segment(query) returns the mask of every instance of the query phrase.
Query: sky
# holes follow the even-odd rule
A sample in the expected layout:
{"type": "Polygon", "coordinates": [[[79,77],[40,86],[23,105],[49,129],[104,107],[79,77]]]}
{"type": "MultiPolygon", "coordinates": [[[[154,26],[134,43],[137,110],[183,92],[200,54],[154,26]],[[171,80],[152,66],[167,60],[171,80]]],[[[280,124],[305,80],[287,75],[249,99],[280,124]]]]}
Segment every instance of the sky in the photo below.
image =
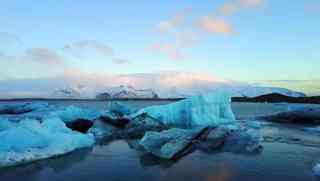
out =
{"type": "Polygon", "coordinates": [[[283,87],[315,93],[320,91],[320,75],[319,71],[320,63],[320,0],[183,0],[163,0],[159,1],[141,0],[136,1],[126,0],[113,1],[97,0],[22,0],[2,0],[0,8],[0,80],[6,80],[33,79],[57,76],[66,72],[84,73],[125,74],[147,73],[168,71],[179,72],[193,72],[209,74],[220,79],[283,87]]]}

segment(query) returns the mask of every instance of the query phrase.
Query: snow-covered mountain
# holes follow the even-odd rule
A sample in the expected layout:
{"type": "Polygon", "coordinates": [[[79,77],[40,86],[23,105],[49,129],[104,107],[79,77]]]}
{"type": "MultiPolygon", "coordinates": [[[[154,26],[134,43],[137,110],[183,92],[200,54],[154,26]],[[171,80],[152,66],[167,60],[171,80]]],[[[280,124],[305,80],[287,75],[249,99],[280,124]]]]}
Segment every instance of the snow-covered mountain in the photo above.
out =
{"type": "Polygon", "coordinates": [[[262,86],[260,85],[219,79],[214,76],[208,74],[198,73],[172,72],[161,72],[157,73],[132,74],[122,75],[92,74],[79,73],[79,74],[64,75],[59,77],[44,79],[12,80],[8,81],[0,81],[0,98],[32,98],[36,97],[47,98],[131,98],[183,98],[203,93],[207,93],[218,90],[222,90],[234,97],[253,97],[273,93],[279,93],[287,96],[298,97],[305,96],[304,93],[282,88],[262,86]]]}
{"type": "Polygon", "coordinates": [[[111,98],[120,98],[118,99],[125,98],[158,98],[158,96],[156,92],[155,92],[151,89],[137,89],[132,86],[123,85],[119,85],[121,86],[109,88],[102,93],[97,94],[96,98],[100,99],[111,98]]]}
{"type": "Polygon", "coordinates": [[[67,87],[69,88],[64,88],[58,89],[53,92],[50,97],[55,98],[80,98],[81,96],[80,92],[79,92],[73,88],[67,87]]]}

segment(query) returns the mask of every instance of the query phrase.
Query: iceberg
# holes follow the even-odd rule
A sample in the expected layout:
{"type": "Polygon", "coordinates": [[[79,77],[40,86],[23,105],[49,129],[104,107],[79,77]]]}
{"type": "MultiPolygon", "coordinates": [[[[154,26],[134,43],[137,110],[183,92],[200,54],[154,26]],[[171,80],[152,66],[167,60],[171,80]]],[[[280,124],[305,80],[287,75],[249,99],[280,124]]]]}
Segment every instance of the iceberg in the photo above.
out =
{"type": "Polygon", "coordinates": [[[63,122],[69,122],[73,121],[77,119],[82,119],[93,120],[97,118],[101,115],[101,112],[91,109],[86,109],[74,106],[67,106],[69,107],[57,108],[57,110],[49,112],[48,115],[45,116],[44,119],[49,118],[56,117],[60,118],[63,122]]]}
{"type": "Polygon", "coordinates": [[[111,101],[107,103],[108,112],[112,115],[113,115],[117,117],[121,117],[123,116],[132,114],[136,112],[137,110],[122,103],[115,101],[111,101]]]}
{"type": "Polygon", "coordinates": [[[31,112],[36,110],[40,110],[45,108],[49,106],[48,103],[44,102],[37,102],[33,103],[28,102],[24,103],[14,103],[6,105],[1,105],[0,108],[0,114],[22,114],[31,112]]]}
{"type": "Polygon", "coordinates": [[[203,94],[198,96],[194,96],[184,100],[177,102],[165,105],[153,106],[142,109],[133,115],[135,116],[141,114],[146,113],[150,116],[160,121],[164,124],[170,125],[187,127],[202,126],[216,126],[222,124],[235,122],[235,117],[231,109],[231,104],[230,106],[231,99],[229,95],[223,92],[218,91],[210,94],[203,94]]]}
{"type": "Polygon", "coordinates": [[[195,140],[207,131],[207,127],[202,127],[200,128],[192,129],[188,130],[186,129],[174,128],[160,132],[156,132],[152,131],[146,132],[146,133],[139,143],[147,152],[151,153],[156,156],[163,159],[177,159],[191,151],[191,146],[195,140]]]}
{"type": "Polygon", "coordinates": [[[316,164],[313,168],[313,171],[315,175],[320,177],[320,163],[316,164]]]}
{"type": "Polygon", "coordinates": [[[77,149],[92,146],[95,142],[92,134],[83,134],[73,131],[66,127],[64,122],[58,118],[49,118],[51,119],[46,119],[41,122],[39,120],[29,119],[21,120],[16,126],[0,131],[1,142],[0,143],[0,167],[12,166],[37,160],[43,159],[68,153],[77,149]]]}

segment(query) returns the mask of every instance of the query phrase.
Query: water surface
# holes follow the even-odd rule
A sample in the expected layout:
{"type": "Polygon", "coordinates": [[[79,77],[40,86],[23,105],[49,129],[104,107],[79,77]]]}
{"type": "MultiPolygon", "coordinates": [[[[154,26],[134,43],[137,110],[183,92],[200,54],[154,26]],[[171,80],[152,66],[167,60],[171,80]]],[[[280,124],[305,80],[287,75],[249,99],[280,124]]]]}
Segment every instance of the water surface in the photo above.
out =
{"type": "MultiPolygon", "coordinates": [[[[307,181],[320,180],[313,175],[312,168],[318,160],[320,163],[320,134],[308,132],[304,131],[303,126],[271,124],[265,126],[261,129],[261,133],[266,139],[262,142],[263,150],[260,154],[254,155],[244,155],[224,152],[210,153],[206,153],[199,150],[188,155],[177,162],[163,161],[145,155],[133,148],[138,143],[134,140],[119,140],[94,146],[93,148],[80,150],[67,155],[16,167],[0,169],[0,180],[49,181],[85,180],[112,181],[140,181],[145,180],[168,181],[202,181],[267,181],[274,180],[307,181]]],[[[268,104],[246,103],[233,103],[232,107],[237,117],[246,120],[258,115],[264,115],[291,109],[294,106],[312,106],[310,105],[268,104]]],[[[100,109],[106,109],[106,104],[103,102],[51,102],[54,104],[60,104],[67,105],[74,104],[79,106],[100,109]]],[[[128,101],[125,103],[135,106],[143,107],[155,104],[164,104],[169,102],[128,101]]]]}

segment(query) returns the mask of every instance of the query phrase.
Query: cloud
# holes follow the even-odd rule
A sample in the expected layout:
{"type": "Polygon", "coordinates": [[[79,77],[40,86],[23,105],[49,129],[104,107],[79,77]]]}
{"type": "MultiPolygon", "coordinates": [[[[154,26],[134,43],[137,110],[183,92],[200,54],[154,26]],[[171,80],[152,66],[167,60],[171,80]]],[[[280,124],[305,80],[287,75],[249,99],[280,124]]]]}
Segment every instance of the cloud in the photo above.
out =
{"type": "Polygon", "coordinates": [[[199,20],[198,25],[199,27],[204,30],[210,33],[214,33],[231,34],[233,31],[233,29],[230,24],[225,21],[220,19],[216,19],[208,17],[203,17],[199,20]]]}
{"type": "Polygon", "coordinates": [[[171,43],[156,43],[152,45],[150,49],[151,49],[151,51],[163,54],[170,58],[170,59],[177,60],[181,60],[185,59],[185,55],[183,55],[183,54],[179,48],[179,47],[171,43]]]}
{"type": "Polygon", "coordinates": [[[28,59],[28,60],[44,64],[54,65],[58,65],[63,64],[64,61],[63,58],[54,51],[47,48],[30,48],[26,50],[26,59],[28,59]]]}
{"type": "Polygon", "coordinates": [[[91,49],[104,56],[112,56],[113,54],[113,49],[103,43],[100,42],[95,40],[83,40],[81,41],[75,42],[68,44],[67,43],[64,47],[64,50],[69,51],[76,51],[76,53],[82,53],[82,51],[84,51],[88,49],[91,49]]]}
{"type": "Polygon", "coordinates": [[[229,22],[225,20],[226,18],[227,17],[233,15],[238,12],[245,9],[250,9],[259,7],[263,4],[263,0],[235,0],[233,1],[229,1],[221,6],[215,11],[211,13],[212,14],[201,18],[196,22],[196,26],[203,30],[208,32],[211,33],[230,34],[234,32],[234,29],[229,22]]]}
{"type": "Polygon", "coordinates": [[[186,17],[190,14],[191,10],[190,8],[186,8],[186,9],[176,13],[173,17],[167,20],[162,21],[158,23],[157,28],[162,35],[168,36],[165,38],[168,38],[172,40],[166,43],[156,43],[151,45],[149,49],[154,52],[162,54],[168,57],[173,60],[180,60],[185,59],[185,55],[182,53],[182,49],[192,46],[197,39],[197,36],[195,32],[191,29],[184,26],[185,25],[186,17]]]}
{"type": "Polygon", "coordinates": [[[192,9],[188,8],[184,10],[179,12],[170,19],[159,22],[157,26],[158,30],[163,33],[169,32],[173,29],[175,29],[178,25],[182,24],[188,14],[189,14],[191,10],[192,9]]]}
{"type": "Polygon", "coordinates": [[[235,0],[237,1],[232,1],[224,4],[219,8],[218,13],[224,16],[228,16],[232,15],[241,10],[251,8],[255,8],[261,6],[263,4],[263,0],[235,0]]]}
{"type": "Polygon", "coordinates": [[[115,64],[129,64],[132,62],[130,60],[126,59],[118,58],[114,58],[113,61],[115,64]]]}

